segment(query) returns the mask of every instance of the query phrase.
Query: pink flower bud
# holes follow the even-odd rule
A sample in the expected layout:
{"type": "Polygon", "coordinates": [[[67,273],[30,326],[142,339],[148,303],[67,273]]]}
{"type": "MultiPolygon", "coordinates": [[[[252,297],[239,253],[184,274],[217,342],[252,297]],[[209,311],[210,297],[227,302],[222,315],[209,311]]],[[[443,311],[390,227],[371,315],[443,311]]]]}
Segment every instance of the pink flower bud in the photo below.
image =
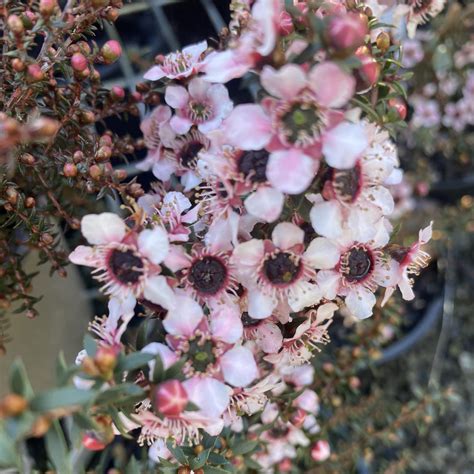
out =
{"type": "Polygon", "coordinates": [[[78,172],[77,166],[75,164],[71,163],[66,163],[63,167],[63,172],[64,176],[69,177],[73,177],[77,176],[78,172]]]}
{"type": "Polygon", "coordinates": [[[357,84],[356,86],[357,92],[364,92],[374,86],[378,80],[380,75],[380,66],[374,57],[364,51],[368,48],[363,47],[358,49],[355,54],[362,64],[357,70],[356,73],[357,84]]]}
{"type": "Polygon", "coordinates": [[[71,60],[71,65],[75,72],[81,72],[85,70],[88,66],[88,62],[85,56],[81,53],[76,53],[72,55],[71,60]]]}
{"type": "Polygon", "coordinates": [[[393,98],[389,99],[388,104],[390,108],[395,110],[400,118],[401,120],[405,120],[407,113],[407,108],[406,104],[402,99],[398,98],[393,98]]]}
{"type": "Polygon", "coordinates": [[[312,446],[311,451],[311,456],[314,461],[320,462],[324,461],[328,459],[331,453],[330,447],[328,442],[324,440],[319,440],[312,446]]]}
{"type": "Polygon", "coordinates": [[[152,396],[153,406],[156,412],[158,412],[168,417],[177,417],[183,412],[188,402],[188,398],[183,386],[179,380],[169,380],[153,388],[152,396]]]}
{"type": "Polygon", "coordinates": [[[278,26],[279,32],[283,37],[292,33],[294,29],[294,27],[291,15],[288,12],[284,11],[280,13],[279,24],[278,26]]]}
{"type": "Polygon", "coordinates": [[[53,13],[57,6],[57,0],[40,0],[39,7],[39,11],[42,16],[46,18],[48,18],[53,13]]]}
{"type": "Polygon", "coordinates": [[[106,446],[106,443],[105,443],[98,439],[98,438],[94,433],[90,432],[85,434],[84,435],[82,439],[82,443],[84,447],[88,450],[93,451],[99,451],[103,450],[106,446]]]}
{"type": "Polygon", "coordinates": [[[27,73],[28,79],[31,82],[38,82],[44,79],[44,74],[41,68],[38,64],[30,64],[27,69],[27,73]]]}
{"type": "Polygon", "coordinates": [[[278,464],[278,468],[279,472],[290,472],[293,464],[291,459],[287,458],[284,459],[278,464]]]}
{"type": "Polygon", "coordinates": [[[298,408],[295,413],[292,417],[291,420],[292,424],[298,428],[302,427],[305,421],[307,415],[306,411],[300,408],[298,408]]]}
{"type": "Polygon", "coordinates": [[[115,40],[109,40],[102,46],[101,51],[102,56],[106,64],[110,64],[116,61],[120,57],[122,53],[122,49],[120,43],[115,40]]]}
{"type": "Polygon", "coordinates": [[[7,17],[7,24],[10,31],[14,33],[14,35],[19,36],[23,34],[24,30],[24,26],[22,21],[19,16],[18,16],[14,14],[7,17]]]}
{"type": "Polygon", "coordinates": [[[112,98],[115,100],[123,100],[125,97],[125,91],[122,87],[118,86],[113,86],[110,93],[112,98]]]}
{"type": "Polygon", "coordinates": [[[359,15],[352,13],[347,13],[349,14],[334,16],[329,20],[328,33],[328,38],[330,45],[339,50],[353,51],[363,44],[366,36],[368,32],[367,23],[362,20],[359,15]]]}

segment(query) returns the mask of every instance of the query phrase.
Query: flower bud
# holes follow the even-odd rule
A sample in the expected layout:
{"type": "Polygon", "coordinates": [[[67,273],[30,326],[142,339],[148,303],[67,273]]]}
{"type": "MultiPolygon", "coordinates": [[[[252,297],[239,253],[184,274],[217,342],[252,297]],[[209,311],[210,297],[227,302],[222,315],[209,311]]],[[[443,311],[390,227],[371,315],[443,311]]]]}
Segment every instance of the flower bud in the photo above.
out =
{"type": "Polygon", "coordinates": [[[287,458],[284,458],[278,465],[278,471],[283,473],[286,472],[290,472],[292,468],[293,464],[291,459],[287,458]]]}
{"type": "Polygon", "coordinates": [[[280,13],[280,15],[278,24],[278,28],[279,32],[282,36],[286,36],[292,33],[294,29],[293,21],[291,16],[288,12],[284,11],[280,13]]]}
{"type": "Polygon", "coordinates": [[[24,71],[26,66],[24,62],[20,59],[19,58],[16,58],[12,59],[12,67],[16,72],[20,72],[24,71]]]}
{"type": "Polygon", "coordinates": [[[115,22],[116,21],[118,17],[120,12],[119,9],[109,7],[106,11],[106,12],[105,16],[107,20],[111,22],[115,22]]]}
{"type": "Polygon", "coordinates": [[[93,7],[98,9],[101,8],[107,7],[109,4],[109,0],[91,0],[91,3],[93,7]]]}
{"type": "Polygon", "coordinates": [[[48,246],[54,243],[54,238],[51,234],[47,233],[43,233],[40,238],[41,243],[48,246]]]}
{"type": "Polygon", "coordinates": [[[291,420],[292,424],[299,428],[303,426],[305,420],[307,415],[306,411],[300,408],[298,408],[295,413],[292,417],[291,420]]]}
{"type": "Polygon", "coordinates": [[[100,440],[98,436],[93,432],[89,432],[85,434],[84,433],[82,440],[82,444],[87,450],[94,451],[100,451],[104,449],[104,448],[108,445],[101,440],[100,440]]]}
{"type": "Polygon", "coordinates": [[[111,349],[102,347],[97,352],[96,356],[94,357],[94,361],[96,365],[102,374],[107,376],[111,374],[117,363],[117,357],[115,352],[111,349]]]}
{"type": "Polygon", "coordinates": [[[20,36],[23,34],[24,30],[24,26],[22,21],[20,17],[14,14],[8,16],[7,21],[7,25],[10,31],[16,36],[20,36]]]}
{"type": "Polygon", "coordinates": [[[36,160],[33,155],[32,155],[28,153],[24,153],[20,158],[21,163],[25,164],[26,165],[34,165],[36,162],[36,160]]]}
{"type": "Polygon", "coordinates": [[[49,18],[57,7],[57,0],[40,0],[39,5],[39,11],[41,15],[45,18],[49,18]]]}
{"type": "Polygon", "coordinates": [[[116,180],[121,181],[127,178],[127,174],[126,170],[122,169],[116,169],[118,170],[114,170],[114,176],[116,180]]]}
{"type": "Polygon", "coordinates": [[[85,70],[88,66],[88,62],[85,56],[81,53],[74,53],[71,58],[71,65],[75,72],[81,72],[85,70]]]}
{"type": "Polygon", "coordinates": [[[188,402],[188,397],[181,382],[177,380],[169,380],[156,386],[152,390],[152,401],[154,410],[158,413],[160,413],[168,417],[177,417],[183,412],[188,402]]]}
{"type": "Polygon", "coordinates": [[[98,162],[102,162],[107,161],[111,158],[112,154],[112,149],[108,146],[103,146],[98,149],[95,158],[98,162]]]}
{"type": "Polygon", "coordinates": [[[368,33],[367,23],[362,20],[359,15],[353,13],[349,13],[344,15],[338,15],[330,18],[328,28],[328,42],[334,49],[350,52],[356,50],[359,46],[364,45],[365,37],[368,33]]]}
{"type": "Polygon", "coordinates": [[[51,425],[51,420],[48,418],[44,416],[39,416],[34,422],[32,426],[30,431],[30,435],[37,438],[41,437],[46,434],[46,433],[49,429],[51,425]]]}
{"type": "Polygon", "coordinates": [[[26,409],[28,405],[27,400],[23,397],[19,395],[14,393],[10,393],[3,398],[0,402],[0,412],[2,416],[11,417],[17,416],[23,413],[26,409]]]}
{"type": "Polygon", "coordinates": [[[36,200],[32,197],[30,196],[25,199],[25,207],[29,208],[33,208],[35,206],[36,202],[36,200]]]}
{"type": "Polygon", "coordinates": [[[96,119],[95,114],[91,111],[81,111],[79,117],[80,122],[83,124],[90,124],[94,123],[96,119]]]}
{"type": "Polygon", "coordinates": [[[29,82],[38,82],[43,80],[44,78],[44,74],[39,65],[37,64],[30,64],[27,68],[27,78],[29,82]]]}
{"type": "Polygon", "coordinates": [[[330,447],[328,442],[324,440],[319,440],[312,446],[311,451],[311,456],[314,461],[320,462],[324,461],[328,459],[331,453],[330,447]]]}
{"type": "Polygon", "coordinates": [[[383,52],[387,51],[389,49],[391,42],[390,36],[387,32],[383,31],[377,36],[376,43],[377,47],[383,52]]]}
{"type": "Polygon", "coordinates": [[[111,89],[110,94],[112,99],[115,100],[123,100],[125,97],[125,91],[122,87],[118,86],[113,86],[111,89]]]}
{"type": "Polygon", "coordinates": [[[93,180],[100,180],[101,176],[102,176],[102,172],[101,168],[97,165],[93,165],[89,167],[89,174],[93,180]]]}
{"type": "Polygon", "coordinates": [[[407,113],[407,108],[406,104],[402,99],[398,98],[393,98],[389,99],[388,104],[389,108],[395,110],[400,118],[401,120],[405,120],[407,113]]]}
{"type": "Polygon", "coordinates": [[[11,186],[7,187],[5,192],[6,198],[9,203],[13,205],[16,205],[18,201],[19,195],[18,191],[14,188],[14,187],[11,186]]]}
{"type": "Polygon", "coordinates": [[[115,40],[109,40],[102,46],[101,51],[102,56],[105,64],[110,64],[116,61],[120,57],[122,53],[122,49],[120,43],[115,40]]]}
{"type": "Polygon", "coordinates": [[[364,92],[368,90],[374,86],[378,80],[380,75],[380,65],[372,55],[365,53],[366,48],[360,48],[355,54],[362,64],[357,70],[355,74],[357,82],[356,87],[357,92],[364,92]]]}
{"type": "Polygon", "coordinates": [[[31,122],[29,127],[29,131],[33,138],[38,139],[52,138],[56,134],[60,127],[59,122],[53,119],[46,117],[39,117],[31,122]]]}

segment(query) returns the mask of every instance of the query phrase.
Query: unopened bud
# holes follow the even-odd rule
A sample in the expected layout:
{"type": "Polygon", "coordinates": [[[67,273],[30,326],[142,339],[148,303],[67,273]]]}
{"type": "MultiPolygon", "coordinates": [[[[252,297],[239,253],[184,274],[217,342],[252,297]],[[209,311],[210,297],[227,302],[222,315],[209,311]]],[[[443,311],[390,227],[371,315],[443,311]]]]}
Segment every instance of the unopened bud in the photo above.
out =
{"type": "Polygon", "coordinates": [[[110,94],[113,100],[123,100],[125,97],[125,91],[122,87],[118,86],[113,86],[111,89],[110,94]]]}
{"type": "Polygon", "coordinates": [[[29,82],[38,82],[43,80],[44,78],[44,74],[39,65],[37,64],[30,64],[27,68],[27,78],[29,82]]]}
{"type": "Polygon", "coordinates": [[[353,51],[365,43],[365,37],[368,33],[367,23],[362,20],[359,15],[352,13],[347,13],[347,14],[335,16],[329,19],[328,32],[328,43],[334,48],[338,50],[349,52],[353,51]]]}
{"type": "Polygon", "coordinates": [[[115,367],[117,363],[117,357],[115,353],[112,349],[104,348],[100,348],[97,352],[96,357],[95,355],[94,361],[101,374],[108,378],[115,367]]]}
{"type": "Polygon", "coordinates": [[[30,431],[30,435],[37,438],[42,437],[49,429],[51,425],[51,420],[48,418],[44,416],[39,416],[34,422],[32,426],[30,431]]]}
{"type": "Polygon", "coordinates": [[[94,123],[96,119],[95,114],[91,111],[81,111],[79,116],[79,120],[84,124],[90,124],[94,123]]]}
{"type": "Polygon", "coordinates": [[[32,197],[30,196],[25,199],[25,207],[29,208],[33,208],[35,206],[36,202],[36,200],[32,197]]]}
{"type": "Polygon", "coordinates": [[[32,155],[28,153],[24,153],[20,158],[21,163],[25,164],[26,165],[34,165],[36,162],[36,160],[33,155],[32,155]]]}
{"type": "Polygon", "coordinates": [[[114,177],[119,181],[121,181],[127,178],[127,174],[126,170],[122,169],[117,169],[119,170],[114,170],[114,177]]]}
{"type": "Polygon", "coordinates": [[[120,12],[119,9],[115,8],[108,8],[106,11],[106,19],[111,22],[115,22],[116,21],[118,17],[120,12]]]}
{"type": "Polygon", "coordinates": [[[89,168],[89,174],[93,180],[98,180],[100,179],[102,175],[102,171],[100,167],[97,165],[91,165],[89,168]]]}
{"type": "Polygon", "coordinates": [[[26,65],[25,64],[22,60],[18,58],[14,58],[11,63],[12,64],[12,68],[17,72],[21,72],[25,70],[26,65]]]}
{"type": "Polygon", "coordinates": [[[383,31],[382,30],[377,37],[376,42],[377,47],[383,52],[387,51],[389,49],[391,42],[390,36],[387,32],[383,31]]]}
{"type": "Polygon", "coordinates": [[[111,158],[112,154],[112,149],[107,146],[103,146],[98,149],[95,158],[98,162],[102,162],[107,161],[111,158]]]}
{"type": "Polygon", "coordinates": [[[5,192],[6,198],[9,203],[13,205],[16,205],[18,201],[19,195],[18,191],[14,188],[14,187],[11,186],[7,187],[5,192]]]}
{"type": "Polygon", "coordinates": [[[57,1],[58,0],[40,0],[39,5],[39,11],[41,15],[45,18],[49,18],[57,7],[58,6],[57,1]]]}
{"type": "Polygon", "coordinates": [[[380,65],[372,55],[365,53],[366,48],[359,48],[355,54],[362,64],[356,71],[355,74],[357,82],[356,88],[359,93],[364,92],[368,90],[374,86],[377,82],[379,78],[380,74],[380,65]]]}
{"type": "Polygon", "coordinates": [[[33,120],[29,127],[30,134],[37,139],[51,138],[56,134],[60,126],[59,122],[53,119],[46,117],[40,117],[40,118],[33,120]]]}
{"type": "Polygon", "coordinates": [[[102,46],[101,51],[102,56],[105,64],[110,64],[116,61],[120,57],[122,53],[122,49],[120,43],[115,40],[109,40],[102,46]]]}
{"type": "Polygon", "coordinates": [[[48,246],[53,244],[54,240],[54,238],[51,234],[47,233],[43,233],[40,238],[40,240],[43,244],[48,246]]]}
{"type": "Polygon", "coordinates": [[[0,413],[4,416],[8,417],[12,417],[17,416],[21,414],[27,409],[28,403],[24,397],[14,393],[10,393],[3,398],[0,402],[0,413]]]}
{"type": "Polygon", "coordinates": [[[154,387],[153,386],[151,397],[154,410],[159,414],[162,414],[168,417],[177,417],[183,412],[188,402],[188,396],[181,382],[177,380],[168,380],[154,387]]]}
{"type": "Polygon", "coordinates": [[[16,36],[20,36],[23,34],[24,30],[24,26],[23,22],[20,17],[14,14],[7,17],[7,25],[10,31],[16,36]]]}
{"type": "Polygon", "coordinates": [[[407,115],[407,106],[405,102],[402,99],[398,98],[390,98],[388,102],[388,106],[392,109],[396,111],[401,120],[405,120],[405,119],[407,115]]]}
{"type": "Polygon", "coordinates": [[[81,72],[85,70],[88,66],[88,62],[86,57],[81,53],[74,53],[71,58],[71,65],[75,72],[81,72]]]}

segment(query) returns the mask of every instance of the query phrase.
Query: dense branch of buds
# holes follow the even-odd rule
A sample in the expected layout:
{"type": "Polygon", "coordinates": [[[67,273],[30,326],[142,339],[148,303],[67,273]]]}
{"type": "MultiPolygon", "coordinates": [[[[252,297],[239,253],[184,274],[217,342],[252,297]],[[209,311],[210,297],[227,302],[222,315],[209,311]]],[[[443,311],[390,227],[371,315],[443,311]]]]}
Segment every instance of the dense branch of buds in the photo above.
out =
{"type": "MultiPolygon", "coordinates": [[[[151,171],[159,181],[135,202],[129,200],[129,215],[123,219],[114,213],[88,214],[81,219],[81,231],[88,244],[78,246],[69,257],[73,263],[90,267],[103,292],[109,296],[109,315],[96,318],[89,327],[96,339],[86,338],[85,349],[78,355],[73,381],[95,415],[112,418],[114,432],[132,436],[139,445],[149,445],[148,457],[164,472],[249,472],[286,472],[301,449],[310,451],[313,464],[324,461],[330,454],[328,442],[318,434],[319,397],[311,387],[315,373],[311,361],[327,342],[335,311],[346,311],[355,321],[370,317],[381,291],[384,304],[399,287],[403,299],[413,300],[413,278],[430,260],[423,248],[431,238],[431,224],[420,230],[418,240],[407,246],[396,245],[389,217],[395,208],[389,185],[400,181],[397,152],[388,132],[402,123],[391,102],[402,93],[397,36],[375,17],[390,14],[413,25],[414,2],[390,8],[373,0],[368,5],[351,1],[320,4],[308,1],[257,0],[233,3],[233,22],[222,35],[220,48],[212,50],[205,41],[156,59],[156,64],[144,76],[153,83],[139,86],[147,104],[154,106],[141,124],[148,155],[139,167],[151,171]],[[255,93],[252,103],[232,102],[226,83],[245,76],[255,93]],[[139,314],[137,331],[129,323],[139,314]]],[[[109,431],[97,428],[86,435],[84,445],[90,449],[104,449],[110,441],[109,431]]],[[[75,68],[84,68],[83,57],[74,57],[75,68]]],[[[46,406],[33,397],[33,406],[46,406]]]]}
{"type": "MultiPolygon", "coordinates": [[[[79,229],[81,209],[100,209],[95,203],[95,196],[113,190],[124,195],[131,189],[121,183],[125,177],[122,171],[113,172],[111,158],[123,158],[135,150],[135,142],[129,137],[117,138],[109,131],[100,136],[94,131],[95,124],[104,125],[104,119],[124,113],[138,114],[136,103],[140,98],[138,94],[126,95],[121,87],[114,87],[110,91],[102,88],[98,65],[110,64],[118,59],[121,53],[120,43],[112,40],[99,47],[92,39],[94,31],[104,20],[114,21],[121,6],[121,1],[103,1],[69,2],[61,9],[56,0],[41,0],[24,3],[9,0],[1,3],[0,12],[2,60],[0,64],[0,207],[1,245],[13,255],[25,252],[19,248],[39,249],[42,261],[49,261],[53,270],[65,275],[64,267],[66,260],[60,245],[56,223],[62,228],[79,229]]],[[[4,308],[14,301],[22,300],[21,310],[34,314],[33,304],[35,299],[29,296],[30,283],[22,271],[21,258],[13,257],[0,264],[3,275],[0,299],[4,308]]]]}

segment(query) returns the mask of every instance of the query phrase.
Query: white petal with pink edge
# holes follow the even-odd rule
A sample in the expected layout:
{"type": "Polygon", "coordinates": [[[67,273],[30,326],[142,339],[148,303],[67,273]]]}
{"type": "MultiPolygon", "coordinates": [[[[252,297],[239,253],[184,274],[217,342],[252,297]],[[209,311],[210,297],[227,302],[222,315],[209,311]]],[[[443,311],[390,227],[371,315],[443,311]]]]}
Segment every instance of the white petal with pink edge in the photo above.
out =
{"type": "Polygon", "coordinates": [[[265,322],[260,324],[256,332],[255,338],[257,344],[262,351],[269,354],[273,353],[277,353],[280,349],[282,345],[283,337],[281,331],[277,325],[271,322],[265,322]]]}
{"type": "Polygon", "coordinates": [[[299,194],[306,190],[311,183],[318,169],[318,162],[300,151],[295,149],[282,150],[271,153],[267,166],[267,178],[272,185],[283,193],[294,194],[299,194]]]}
{"type": "Polygon", "coordinates": [[[166,317],[163,321],[163,326],[168,333],[174,336],[191,336],[203,318],[204,314],[200,305],[189,296],[177,295],[176,298],[176,309],[172,311],[169,311],[166,317]]]}
{"type": "Polygon", "coordinates": [[[319,103],[324,106],[338,108],[343,106],[353,97],[355,90],[355,80],[353,76],[345,72],[335,63],[327,61],[319,64],[313,67],[309,74],[309,83],[311,88],[315,94],[319,103]]]}
{"type": "Polygon", "coordinates": [[[317,233],[323,236],[331,239],[340,237],[343,233],[342,226],[342,213],[339,204],[335,201],[323,201],[314,205],[310,212],[310,218],[312,226],[317,233]]]}
{"type": "Polygon", "coordinates": [[[282,211],[284,202],[284,196],[282,192],[272,187],[260,187],[245,200],[245,208],[249,213],[258,218],[270,223],[275,221],[280,215],[282,211]]]}
{"type": "Polygon", "coordinates": [[[243,327],[240,315],[240,309],[235,305],[230,304],[227,306],[221,306],[215,311],[211,312],[210,321],[211,331],[213,335],[221,340],[230,344],[236,343],[242,336],[243,332],[243,327]]]}
{"type": "Polygon", "coordinates": [[[220,359],[220,365],[225,381],[231,385],[237,387],[244,387],[250,384],[258,375],[258,369],[253,354],[248,348],[241,346],[236,346],[225,353],[220,359]]]}
{"type": "Polygon", "coordinates": [[[300,66],[293,64],[288,64],[277,70],[270,66],[264,66],[261,75],[261,82],[264,88],[272,95],[279,98],[288,99],[293,99],[306,85],[306,75],[304,71],[300,66]]]}
{"type": "Polygon", "coordinates": [[[169,242],[167,233],[165,229],[161,227],[156,227],[153,229],[144,229],[138,236],[138,247],[141,253],[147,257],[152,263],[157,264],[161,263],[165,258],[169,250],[169,242]]]}
{"type": "Polygon", "coordinates": [[[166,103],[175,109],[180,109],[185,107],[188,103],[189,99],[189,95],[187,91],[183,86],[170,85],[166,87],[165,95],[165,99],[166,103]]]}
{"type": "Polygon", "coordinates": [[[326,162],[332,167],[338,169],[348,169],[353,168],[360,157],[368,145],[368,142],[363,125],[351,123],[346,121],[341,123],[324,134],[322,150],[326,162]]]}
{"type": "Polygon", "coordinates": [[[231,388],[216,379],[210,378],[202,378],[194,377],[183,382],[184,387],[191,401],[198,406],[200,410],[203,414],[212,418],[220,417],[227,407],[229,403],[230,399],[231,388]]]}
{"type": "Polygon", "coordinates": [[[335,267],[340,258],[340,251],[337,245],[336,245],[330,240],[323,237],[312,239],[304,255],[305,259],[312,268],[319,269],[331,269],[335,267]]]}
{"type": "Polygon", "coordinates": [[[277,301],[270,296],[265,294],[260,291],[256,289],[252,289],[248,291],[248,311],[250,316],[255,319],[262,319],[270,317],[277,304],[277,301]]]}
{"type": "Polygon", "coordinates": [[[376,302],[376,298],[373,293],[363,288],[359,288],[355,289],[351,289],[347,295],[345,299],[345,303],[350,313],[354,315],[357,319],[365,319],[371,316],[373,311],[373,308],[376,302]]]}
{"type": "Polygon", "coordinates": [[[146,279],[143,293],[145,298],[152,303],[157,304],[170,311],[176,309],[176,298],[175,294],[169,285],[166,278],[160,274],[146,279]]]}
{"type": "Polygon", "coordinates": [[[233,262],[238,266],[238,270],[245,270],[245,267],[255,267],[259,265],[263,257],[264,253],[264,243],[262,240],[252,239],[252,240],[245,242],[239,244],[234,250],[232,257],[233,262]]]}
{"type": "Polygon", "coordinates": [[[275,245],[276,246],[281,249],[286,250],[296,245],[304,243],[304,231],[300,228],[294,224],[289,222],[283,222],[278,224],[277,224],[272,233],[272,240],[275,245]]]}
{"type": "Polygon", "coordinates": [[[81,221],[81,231],[83,235],[89,243],[97,245],[110,243],[111,242],[120,242],[125,236],[127,228],[125,224],[121,218],[115,214],[111,213],[102,213],[100,214],[92,214],[84,216],[81,221]]]}
{"type": "Polygon", "coordinates": [[[94,248],[87,246],[81,246],[83,245],[77,247],[69,256],[69,260],[73,263],[77,265],[82,265],[94,267],[100,265],[101,261],[97,258],[97,253],[94,248]]]}

